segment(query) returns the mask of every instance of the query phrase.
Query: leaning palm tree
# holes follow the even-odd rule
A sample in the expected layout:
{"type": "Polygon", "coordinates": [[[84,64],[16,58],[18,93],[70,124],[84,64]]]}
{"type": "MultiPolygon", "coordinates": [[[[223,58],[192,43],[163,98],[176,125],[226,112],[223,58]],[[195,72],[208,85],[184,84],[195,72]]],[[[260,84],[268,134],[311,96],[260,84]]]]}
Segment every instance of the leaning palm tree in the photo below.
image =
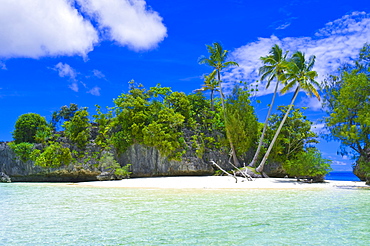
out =
{"type": "MultiPolygon", "coordinates": [[[[237,62],[231,61],[226,61],[228,51],[223,49],[222,44],[215,42],[211,45],[207,45],[208,52],[211,54],[209,58],[204,57],[204,56],[199,59],[199,64],[205,64],[210,66],[214,68],[214,69],[209,76],[207,80],[211,81],[217,77],[217,81],[219,89],[224,116],[225,124],[227,120],[224,102],[224,96],[222,90],[221,71],[226,68],[232,66],[239,66],[237,62]]],[[[234,164],[238,166],[239,164],[233,144],[231,138],[230,134],[226,127],[226,134],[229,141],[232,152],[233,160],[234,160],[234,164]]]]}
{"type": "Polygon", "coordinates": [[[286,63],[287,65],[286,59],[288,52],[283,53],[282,49],[276,44],[271,48],[268,56],[260,58],[264,65],[259,69],[259,73],[261,76],[261,81],[267,80],[266,89],[270,86],[271,82],[276,79],[276,83],[274,91],[267,115],[265,121],[262,133],[260,137],[258,147],[254,156],[249,166],[253,167],[257,161],[263,142],[264,137],[266,132],[269,118],[272,110],[279,85],[280,79],[279,81],[279,76],[281,76],[287,68],[286,63]]]}
{"type": "Polygon", "coordinates": [[[284,81],[286,83],[285,87],[281,91],[282,94],[286,93],[296,85],[297,85],[293,96],[290,104],[270,144],[268,149],[259,165],[256,169],[256,171],[262,173],[263,171],[264,165],[269,155],[280,132],[293,106],[299,92],[301,90],[305,91],[308,96],[312,97],[313,94],[319,101],[320,99],[319,93],[316,88],[320,87],[318,82],[314,80],[317,76],[317,71],[312,71],[315,61],[316,56],[311,56],[307,62],[305,61],[305,57],[303,53],[298,50],[292,57],[287,65],[288,67],[287,72],[280,75],[279,77],[280,81],[284,81]]]}

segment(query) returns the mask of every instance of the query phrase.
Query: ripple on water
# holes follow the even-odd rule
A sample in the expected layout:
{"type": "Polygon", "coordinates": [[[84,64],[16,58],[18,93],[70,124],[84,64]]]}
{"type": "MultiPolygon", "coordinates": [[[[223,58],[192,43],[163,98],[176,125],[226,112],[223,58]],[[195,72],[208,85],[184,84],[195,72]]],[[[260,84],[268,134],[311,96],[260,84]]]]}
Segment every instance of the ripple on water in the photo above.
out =
{"type": "Polygon", "coordinates": [[[370,239],[368,231],[370,224],[370,199],[369,190],[213,190],[127,189],[78,187],[62,185],[13,183],[0,185],[0,245],[162,245],[290,245],[294,244],[321,245],[366,245],[370,239]]]}

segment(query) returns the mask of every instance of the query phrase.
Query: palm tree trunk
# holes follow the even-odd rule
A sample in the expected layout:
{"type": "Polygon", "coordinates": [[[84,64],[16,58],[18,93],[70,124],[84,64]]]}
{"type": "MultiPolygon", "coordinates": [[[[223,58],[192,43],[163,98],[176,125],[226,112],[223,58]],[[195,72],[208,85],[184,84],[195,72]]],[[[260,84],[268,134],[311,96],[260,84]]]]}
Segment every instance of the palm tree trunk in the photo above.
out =
{"type": "Polygon", "coordinates": [[[264,125],[262,134],[260,138],[258,147],[256,152],[254,156],[254,157],[249,165],[251,167],[255,166],[255,164],[257,161],[262,145],[265,133],[267,129],[268,121],[272,110],[277,92],[278,87],[279,83],[279,80],[277,80],[273,96],[271,102],[269,110],[266,117],[264,125]]]}
{"type": "Polygon", "coordinates": [[[237,158],[236,153],[234,146],[232,142],[231,135],[226,125],[227,125],[226,109],[225,106],[224,101],[224,97],[222,92],[222,88],[220,75],[220,71],[218,70],[217,69],[218,78],[220,89],[221,101],[223,110],[225,125],[227,139],[229,140],[230,147],[232,152],[233,162],[234,160],[234,165],[238,167],[240,164],[237,158]]]}
{"type": "Polygon", "coordinates": [[[288,109],[285,114],[283,119],[280,124],[276,132],[272,141],[269,146],[269,147],[262,160],[258,167],[256,169],[257,172],[262,173],[264,166],[265,162],[266,162],[269,155],[273,147],[280,132],[288,116],[290,111],[292,108],[300,89],[300,86],[298,86],[295,91],[294,95],[292,99],[288,109]]]}
{"type": "Polygon", "coordinates": [[[211,97],[210,95],[211,99],[210,97],[211,101],[211,111],[214,111],[214,106],[213,97],[214,91],[215,90],[211,89],[211,97]]]}

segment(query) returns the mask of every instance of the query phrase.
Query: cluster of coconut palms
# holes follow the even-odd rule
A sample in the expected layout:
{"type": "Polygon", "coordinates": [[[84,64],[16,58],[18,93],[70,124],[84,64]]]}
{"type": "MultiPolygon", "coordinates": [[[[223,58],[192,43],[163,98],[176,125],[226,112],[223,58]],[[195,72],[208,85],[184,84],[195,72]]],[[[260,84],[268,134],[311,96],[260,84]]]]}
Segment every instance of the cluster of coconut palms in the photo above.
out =
{"type": "MultiPolygon", "coordinates": [[[[255,170],[263,175],[263,169],[266,162],[278,136],[289,114],[300,91],[304,91],[310,97],[314,96],[320,101],[318,90],[320,88],[319,83],[315,80],[318,76],[317,72],[312,70],[315,62],[316,56],[310,56],[306,61],[305,54],[300,51],[296,51],[292,56],[288,57],[288,51],[284,52],[276,43],[270,50],[269,55],[260,58],[263,64],[258,71],[261,77],[261,81],[266,80],[266,89],[270,86],[272,82],[275,82],[275,87],[270,105],[259,141],[257,149],[249,166],[255,167],[259,158],[260,153],[267,128],[271,112],[273,108],[276,96],[280,87],[280,93],[284,94],[294,89],[293,96],[286,112],[265,154],[255,170]]],[[[200,90],[210,90],[211,94],[211,103],[213,108],[213,99],[214,91],[219,91],[223,108],[224,110],[224,95],[222,92],[222,85],[221,74],[222,70],[231,66],[239,66],[237,62],[227,61],[228,51],[223,49],[220,43],[215,42],[211,45],[207,45],[207,49],[210,54],[209,58],[201,57],[198,63],[209,65],[215,69],[209,75],[205,76],[205,83],[200,90]]],[[[233,145],[230,137],[228,137],[233,158],[234,163],[237,167],[239,165],[233,145]]],[[[224,115],[226,124],[227,117],[224,115]]],[[[226,110],[223,111],[225,115],[226,110]]],[[[229,134],[226,130],[228,136],[229,134]]]]}

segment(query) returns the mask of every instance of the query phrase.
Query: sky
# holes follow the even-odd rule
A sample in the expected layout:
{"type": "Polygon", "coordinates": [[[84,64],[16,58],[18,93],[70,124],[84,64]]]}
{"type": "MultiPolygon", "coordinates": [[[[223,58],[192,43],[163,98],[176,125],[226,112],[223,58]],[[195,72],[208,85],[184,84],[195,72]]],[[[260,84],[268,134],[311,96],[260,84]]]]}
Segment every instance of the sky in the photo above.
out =
{"type": "MultiPolygon", "coordinates": [[[[291,53],[299,50],[305,53],[307,58],[311,55],[316,55],[315,69],[319,75],[317,81],[322,82],[328,74],[333,74],[340,65],[354,59],[363,45],[370,40],[370,5],[367,0],[348,1],[312,0],[253,1],[235,0],[177,0],[171,1],[145,0],[0,0],[0,141],[11,141],[15,122],[20,115],[27,113],[37,113],[50,120],[52,113],[64,105],[75,103],[82,107],[89,107],[90,113],[95,113],[95,105],[112,107],[114,98],[128,91],[128,82],[132,79],[148,88],[159,84],[172,87],[173,91],[192,92],[203,84],[203,75],[212,71],[210,67],[198,64],[199,57],[208,55],[206,46],[219,41],[229,52],[229,59],[238,62],[240,66],[227,71],[223,74],[225,90],[234,82],[242,80],[254,85],[258,79],[258,69],[261,65],[259,58],[266,55],[275,43],[291,53]]],[[[318,146],[324,157],[334,160],[332,166],[337,171],[351,170],[352,159],[348,156],[337,155],[339,143],[322,140],[318,146]]],[[[321,103],[314,98],[309,98],[301,91],[296,106],[309,108],[304,113],[314,123],[316,132],[321,132],[323,125],[320,121],[326,114],[321,108],[321,103]]],[[[264,121],[271,98],[272,88],[265,90],[265,82],[258,82],[259,93],[255,97],[263,102],[256,106],[256,113],[260,121],[264,121]]],[[[278,96],[276,105],[287,105],[293,93],[278,96]]]]}

